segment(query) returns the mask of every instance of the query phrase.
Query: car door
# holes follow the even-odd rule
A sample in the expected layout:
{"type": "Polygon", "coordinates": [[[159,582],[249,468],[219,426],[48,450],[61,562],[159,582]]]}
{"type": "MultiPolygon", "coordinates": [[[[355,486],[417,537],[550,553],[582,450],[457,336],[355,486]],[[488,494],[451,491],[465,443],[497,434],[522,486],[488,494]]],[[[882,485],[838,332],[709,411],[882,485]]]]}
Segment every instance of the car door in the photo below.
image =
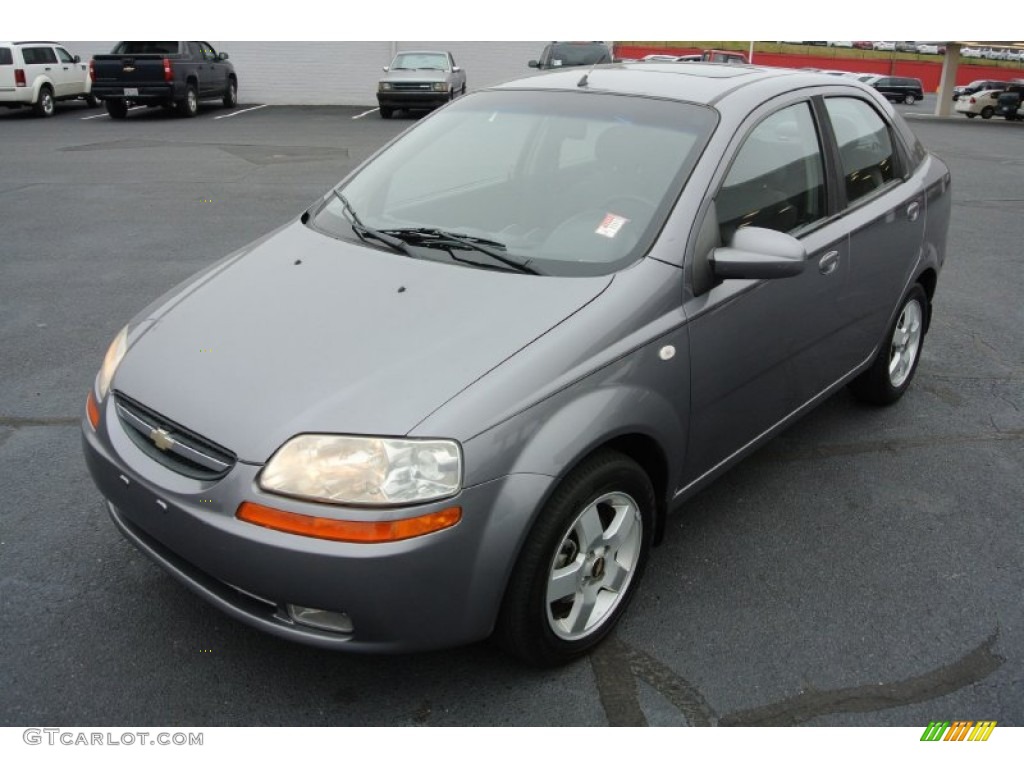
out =
{"type": "Polygon", "coordinates": [[[924,174],[910,168],[906,154],[900,151],[896,131],[880,110],[864,96],[835,96],[824,99],[825,110],[835,137],[842,185],[838,193],[843,209],[842,217],[851,233],[850,248],[850,287],[846,306],[852,314],[853,343],[861,360],[868,359],[882,338],[921,254],[926,215],[924,174]]]}
{"type": "Polygon", "coordinates": [[[81,65],[75,62],[73,57],[62,47],[54,47],[57,58],[57,67],[54,71],[58,75],[55,79],[55,89],[58,97],[74,97],[85,92],[83,73],[81,65]]]}
{"type": "Polygon", "coordinates": [[[851,368],[848,346],[849,318],[843,311],[849,269],[847,232],[834,218],[835,204],[829,183],[834,161],[821,134],[821,106],[807,98],[780,106],[765,105],[755,113],[738,135],[727,171],[722,169],[692,254],[692,295],[683,306],[689,321],[691,356],[691,420],[685,477],[692,483],[738,452],[842,378],[851,368]],[[802,243],[807,254],[801,274],[792,277],[760,280],[715,279],[709,252],[718,245],[728,245],[735,230],[746,225],[788,232],[802,243]]]}
{"type": "Polygon", "coordinates": [[[26,46],[21,49],[26,77],[26,83],[32,88],[41,76],[52,85],[54,96],[58,95],[57,89],[58,81],[57,72],[58,68],[56,55],[50,46],[26,46]]]}
{"type": "Polygon", "coordinates": [[[204,58],[203,62],[205,86],[200,87],[205,96],[215,97],[224,93],[226,89],[226,63],[220,60],[216,51],[208,42],[199,42],[204,58]]]}

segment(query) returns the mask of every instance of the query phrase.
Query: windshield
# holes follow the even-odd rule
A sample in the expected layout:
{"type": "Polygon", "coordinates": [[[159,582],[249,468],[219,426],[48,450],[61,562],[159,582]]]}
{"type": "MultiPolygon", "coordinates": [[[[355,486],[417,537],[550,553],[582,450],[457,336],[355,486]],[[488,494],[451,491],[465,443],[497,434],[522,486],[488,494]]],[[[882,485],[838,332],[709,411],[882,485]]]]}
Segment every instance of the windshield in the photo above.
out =
{"type": "Polygon", "coordinates": [[[447,55],[440,53],[402,53],[397,55],[390,69],[447,69],[448,63],[447,55]]]}
{"type": "Polygon", "coordinates": [[[601,43],[585,44],[567,43],[565,44],[555,44],[551,46],[548,66],[552,68],[588,65],[599,63],[606,63],[612,60],[607,46],[601,43]]]}
{"type": "MultiPolygon", "coordinates": [[[[639,258],[650,247],[717,120],[711,108],[662,100],[580,92],[507,91],[484,91],[465,97],[420,123],[362,169],[341,190],[365,227],[401,237],[404,230],[429,228],[487,241],[490,247],[545,274],[566,275],[607,274],[639,258]]],[[[330,234],[358,241],[340,198],[332,195],[313,218],[313,225],[330,234]]]]}

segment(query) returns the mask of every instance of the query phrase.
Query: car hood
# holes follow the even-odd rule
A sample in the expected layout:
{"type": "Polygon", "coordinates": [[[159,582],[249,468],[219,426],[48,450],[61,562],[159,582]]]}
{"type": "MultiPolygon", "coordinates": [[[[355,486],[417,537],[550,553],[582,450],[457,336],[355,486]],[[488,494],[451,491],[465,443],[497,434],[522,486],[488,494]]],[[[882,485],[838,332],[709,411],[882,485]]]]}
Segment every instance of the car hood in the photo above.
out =
{"type": "Polygon", "coordinates": [[[113,387],[175,422],[235,452],[242,461],[262,463],[291,436],[304,432],[403,435],[441,405],[599,295],[610,284],[612,277],[562,278],[531,276],[421,260],[331,238],[296,223],[257,243],[226,267],[211,274],[148,313],[151,324],[131,345],[114,378],[113,387]]]}

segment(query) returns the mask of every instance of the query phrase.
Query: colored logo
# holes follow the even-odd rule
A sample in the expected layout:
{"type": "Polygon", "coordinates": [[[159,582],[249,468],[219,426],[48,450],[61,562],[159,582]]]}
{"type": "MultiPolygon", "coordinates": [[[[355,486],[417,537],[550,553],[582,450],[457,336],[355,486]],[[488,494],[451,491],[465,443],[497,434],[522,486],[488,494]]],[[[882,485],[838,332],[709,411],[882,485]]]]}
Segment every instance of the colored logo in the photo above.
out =
{"type": "Polygon", "coordinates": [[[976,722],[970,721],[932,721],[926,728],[920,740],[925,741],[987,741],[997,724],[997,721],[980,721],[976,722]]]}

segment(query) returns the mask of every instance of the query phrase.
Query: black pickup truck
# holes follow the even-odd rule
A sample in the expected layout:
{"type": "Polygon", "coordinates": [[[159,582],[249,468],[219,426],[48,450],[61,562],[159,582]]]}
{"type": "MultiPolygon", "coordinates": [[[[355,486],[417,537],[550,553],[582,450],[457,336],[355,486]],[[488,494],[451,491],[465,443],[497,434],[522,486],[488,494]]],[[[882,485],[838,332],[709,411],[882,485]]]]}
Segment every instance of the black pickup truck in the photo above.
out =
{"type": "Polygon", "coordinates": [[[199,101],[217,99],[230,108],[237,104],[237,77],[227,53],[218,53],[209,43],[196,41],[176,42],[149,42],[127,41],[118,43],[110,54],[95,55],[90,62],[90,76],[92,80],[92,95],[103,101],[110,116],[118,120],[126,117],[129,104],[176,108],[184,116],[193,117],[198,113],[199,101]]]}

